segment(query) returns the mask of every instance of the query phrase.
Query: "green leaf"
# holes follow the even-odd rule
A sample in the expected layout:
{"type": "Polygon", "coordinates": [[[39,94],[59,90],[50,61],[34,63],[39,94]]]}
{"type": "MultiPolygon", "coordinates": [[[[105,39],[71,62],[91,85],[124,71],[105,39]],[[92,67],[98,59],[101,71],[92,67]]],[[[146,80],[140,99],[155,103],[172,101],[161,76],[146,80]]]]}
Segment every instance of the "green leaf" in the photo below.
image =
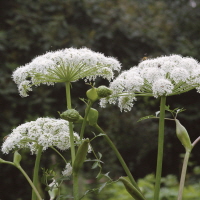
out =
{"type": "Polygon", "coordinates": [[[146,116],[141,118],[136,122],[138,122],[148,119],[157,118],[157,117],[153,115],[148,115],[150,116],[146,116]]]}
{"type": "Polygon", "coordinates": [[[106,182],[102,184],[98,191],[100,193],[102,190],[107,184],[107,182],[106,182]]]}

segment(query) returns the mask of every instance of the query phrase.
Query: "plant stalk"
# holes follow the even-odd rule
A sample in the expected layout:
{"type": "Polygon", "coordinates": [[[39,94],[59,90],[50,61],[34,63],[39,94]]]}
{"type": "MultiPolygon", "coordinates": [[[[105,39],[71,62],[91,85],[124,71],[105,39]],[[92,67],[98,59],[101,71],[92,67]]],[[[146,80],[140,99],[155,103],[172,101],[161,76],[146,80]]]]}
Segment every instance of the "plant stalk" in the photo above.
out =
{"type": "Polygon", "coordinates": [[[89,113],[91,106],[92,108],[93,102],[89,100],[89,104],[88,102],[86,109],[85,114],[81,128],[80,137],[81,141],[83,139],[85,128],[87,120],[87,117],[89,113]]]}
{"type": "MultiPolygon", "coordinates": [[[[34,169],[33,176],[33,183],[37,190],[39,189],[38,186],[39,182],[38,177],[39,171],[39,167],[41,158],[42,150],[43,147],[41,146],[39,146],[38,151],[36,157],[34,169]]],[[[38,200],[37,195],[38,194],[36,194],[34,189],[32,189],[32,200],[38,200]]]]}
{"type": "MultiPolygon", "coordinates": [[[[72,122],[69,122],[70,139],[71,151],[72,164],[72,166],[75,158],[75,154],[74,139],[73,130],[73,126],[72,122]]],[[[67,105],[67,109],[71,109],[72,108],[71,103],[71,98],[70,87],[71,83],[70,82],[66,82],[66,97],[67,105]]]]}
{"type": "Polygon", "coordinates": [[[27,180],[31,186],[33,190],[35,195],[35,199],[33,199],[31,200],[36,200],[36,199],[41,200],[42,200],[42,199],[37,189],[29,177],[26,173],[19,164],[18,166],[16,166],[21,172],[27,180]]]}
{"type": "Polygon", "coordinates": [[[164,134],[165,112],[166,96],[162,96],[160,102],[160,110],[159,125],[158,142],[158,147],[157,160],[156,177],[155,187],[154,194],[154,200],[158,200],[159,198],[160,188],[161,180],[162,168],[163,156],[164,138],[164,134]]]}
{"type": "Polygon", "coordinates": [[[180,182],[179,186],[178,199],[178,200],[182,200],[182,198],[184,186],[186,174],[188,162],[190,155],[190,151],[186,151],[184,158],[183,166],[182,169],[180,182]]]}
{"type": "MultiPolygon", "coordinates": [[[[72,122],[69,122],[70,139],[71,151],[72,167],[73,167],[74,162],[76,154],[75,153],[74,139],[73,130],[73,126],[72,122]]],[[[73,192],[74,200],[79,200],[78,182],[78,175],[73,175],[73,192]]],[[[71,97],[70,88],[71,84],[70,82],[66,82],[66,97],[67,105],[67,109],[71,109],[72,108],[71,103],[71,97]]]]}
{"type": "Polygon", "coordinates": [[[138,191],[142,194],[138,186],[131,173],[125,162],[123,158],[117,149],[114,144],[109,137],[98,125],[97,123],[95,126],[94,124],[94,128],[96,128],[99,132],[104,134],[103,136],[104,138],[113,150],[115,153],[125,172],[129,178],[130,181],[133,185],[134,186],[136,187],[138,191]]]}

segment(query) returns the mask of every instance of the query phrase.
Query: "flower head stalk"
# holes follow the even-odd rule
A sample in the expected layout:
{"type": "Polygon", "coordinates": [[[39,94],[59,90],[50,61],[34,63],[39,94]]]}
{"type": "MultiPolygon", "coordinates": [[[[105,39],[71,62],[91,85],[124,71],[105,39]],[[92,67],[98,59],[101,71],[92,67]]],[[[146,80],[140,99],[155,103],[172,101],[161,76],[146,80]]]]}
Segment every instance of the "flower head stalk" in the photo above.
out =
{"type": "Polygon", "coordinates": [[[73,48],[66,48],[58,51],[50,52],[35,58],[29,63],[16,69],[12,75],[14,82],[18,85],[18,89],[21,96],[24,97],[28,96],[28,91],[32,91],[32,86],[39,86],[40,84],[53,85],[58,82],[75,82],[79,80],[79,79],[83,79],[91,81],[96,79],[96,77],[101,77],[109,80],[110,81],[113,77],[114,71],[120,71],[121,65],[116,59],[111,57],[107,57],[100,53],[95,52],[86,48],[77,49],[73,48]]]}

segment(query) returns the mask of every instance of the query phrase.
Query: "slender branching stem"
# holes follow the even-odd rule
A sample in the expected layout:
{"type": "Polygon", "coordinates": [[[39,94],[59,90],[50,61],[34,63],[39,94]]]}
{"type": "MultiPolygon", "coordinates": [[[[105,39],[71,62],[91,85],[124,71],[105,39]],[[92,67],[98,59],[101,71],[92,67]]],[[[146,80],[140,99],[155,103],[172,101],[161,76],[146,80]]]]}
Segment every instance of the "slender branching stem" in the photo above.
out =
{"type": "Polygon", "coordinates": [[[89,103],[87,105],[84,118],[82,124],[80,134],[80,139],[82,140],[84,135],[85,127],[86,127],[87,117],[89,113],[91,106],[92,108],[93,102],[89,100],[89,103]]]}
{"type": "Polygon", "coordinates": [[[51,148],[63,159],[66,164],[67,164],[67,161],[57,149],[52,146],[51,148]]]}
{"type": "Polygon", "coordinates": [[[31,200],[36,200],[36,199],[41,200],[42,200],[42,199],[37,189],[29,177],[20,165],[15,166],[18,168],[27,180],[34,191],[35,195],[36,195],[35,199],[33,199],[31,200]]]}
{"type": "MultiPolygon", "coordinates": [[[[39,146],[36,157],[34,169],[33,176],[33,183],[34,185],[37,189],[38,191],[39,187],[39,185],[38,187],[39,183],[38,176],[39,172],[39,168],[42,152],[42,148],[44,147],[40,146],[39,146]]],[[[37,196],[34,189],[32,187],[32,200],[38,200],[37,196]]]]}
{"type": "Polygon", "coordinates": [[[123,158],[119,152],[114,144],[106,133],[102,130],[98,124],[94,125],[94,128],[98,130],[99,132],[104,134],[103,136],[104,138],[113,150],[115,153],[125,172],[129,178],[130,181],[133,185],[134,186],[136,187],[138,191],[142,194],[138,186],[131,173],[123,158]]]}
{"type": "Polygon", "coordinates": [[[182,200],[182,198],[184,186],[186,174],[188,162],[190,154],[190,151],[186,151],[184,158],[183,166],[182,169],[180,182],[179,186],[178,199],[178,200],[182,200]]]}
{"type": "Polygon", "coordinates": [[[200,140],[200,136],[192,143],[192,147],[194,147],[200,140]]]}
{"type": "MultiPolygon", "coordinates": [[[[73,167],[74,162],[76,154],[75,153],[74,139],[73,130],[73,126],[72,122],[69,122],[70,139],[71,151],[72,167],[73,167]]],[[[74,200],[79,200],[78,182],[78,175],[73,175],[73,190],[74,200]]],[[[71,97],[70,88],[71,84],[70,82],[66,82],[66,95],[67,105],[67,109],[71,109],[72,108],[71,103],[71,97]]]]}
{"type": "MultiPolygon", "coordinates": [[[[69,122],[70,139],[71,150],[71,154],[72,164],[72,166],[75,158],[75,154],[74,139],[73,130],[73,126],[72,122],[69,122]]],[[[71,97],[70,88],[71,84],[70,82],[66,82],[66,97],[67,105],[67,109],[71,109],[72,108],[71,103],[71,97]]]]}
{"type": "Polygon", "coordinates": [[[164,121],[165,115],[165,111],[166,97],[164,96],[162,96],[160,102],[160,112],[159,125],[158,142],[157,162],[156,174],[156,178],[154,194],[154,200],[158,200],[159,199],[160,187],[161,180],[162,168],[163,155],[164,139],[164,125],[165,119],[164,121]]]}

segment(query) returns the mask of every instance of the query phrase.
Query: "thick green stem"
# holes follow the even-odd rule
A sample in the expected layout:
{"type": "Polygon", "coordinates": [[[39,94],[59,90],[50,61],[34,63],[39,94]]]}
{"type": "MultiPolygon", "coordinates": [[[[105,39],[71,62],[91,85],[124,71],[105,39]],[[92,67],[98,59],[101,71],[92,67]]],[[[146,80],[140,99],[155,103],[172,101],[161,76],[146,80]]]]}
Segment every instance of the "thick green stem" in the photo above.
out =
{"type": "Polygon", "coordinates": [[[182,198],[184,186],[186,174],[188,162],[190,155],[190,151],[186,151],[183,164],[181,176],[179,187],[178,198],[178,200],[182,200],[182,198]]]}
{"type": "MultiPolygon", "coordinates": [[[[39,167],[41,158],[42,150],[43,147],[41,145],[38,149],[37,156],[36,154],[36,159],[34,168],[33,177],[33,183],[34,185],[37,189],[38,191],[38,182],[39,184],[38,179],[39,167]]],[[[38,199],[34,189],[32,189],[32,200],[36,200],[38,199]]]]}
{"type": "Polygon", "coordinates": [[[83,138],[84,133],[87,120],[87,117],[91,107],[93,104],[92,100],[91,102],[90,100],[86,108],[85,114],[81,128],[80,137],[81,141],[83,138]]]}
{"type": "Polygon", "coordinates": [[[79,194],[78,179],[78,174],[77,173],[73,173],[73,190],[74,198],[75,200],[79,200],[79,194]]]}
{"type": "Polygon", "coordinates": [[[159,125],[158,142],[158,146],[157,161],[156,178],[155,187],[154,196],[154,200],[158,200],[159,199],[160,187],[161,180],[162,168],[163,155],[164,139],[164,133],[165,111],[166,97],[164,96],[161,97],[160,106],[160,110],[159,125]]]}
{"type": "MultiPolygon", "coordinates": [[[[75,158],[75,154],[74,139],[73,130],[73,126],[72,122],[69,122],[70,139],[71,150],[71,152],[72,166],[75,158]]],[[[71,103],[71,98],[70,87],[71,83],[70,82],[66,82],[66,97],[67,105],[67,109],[71,109],[72,108],[71,103]]]]}
{"type": "MultiPolygon", "coordinates": [[[[75,153],[74,139],[73,130],[73,126],[72,122],[69,122],[70,139],[71,151],[72,167],[73,167],[74,162],[76,154],[75,153]]],[[[73,190],[74,200],[78,200],[79,199],[78,182],[78,175],[73,175],[73,190]]],[[[67,109],[71,109],[71,98],[70,87],[71,83],[70,82],[66,82],[66,95],[67,105],[67,109]]]]}
{"type": "Polygon", "coordinates": [[[37,200],[35,199],[41,200],[42,200],[42,199],[37,189],[29,177],[26,173],[19,164],[18,166],[16,166],[21,172],[27,180],[31,186],[33,190],[35,195],[37,195],[34,197],[36,198],[31,200],[37,200]]]}
{"type": "Polygon", "coordinates": [[[137,184],[132,175],[124,160],[121,155],[117,149],[114,144],[106,133],[96,124],[96,125],[93,126],[99,131],[99,132],[104,134],[103,136],[107,142],[113,150],[115,153],[125,172],[129,178],[129,179],[133,185],[137,188],[138,191],[142,194],[138,186],[137,185],[137,184]]]}

